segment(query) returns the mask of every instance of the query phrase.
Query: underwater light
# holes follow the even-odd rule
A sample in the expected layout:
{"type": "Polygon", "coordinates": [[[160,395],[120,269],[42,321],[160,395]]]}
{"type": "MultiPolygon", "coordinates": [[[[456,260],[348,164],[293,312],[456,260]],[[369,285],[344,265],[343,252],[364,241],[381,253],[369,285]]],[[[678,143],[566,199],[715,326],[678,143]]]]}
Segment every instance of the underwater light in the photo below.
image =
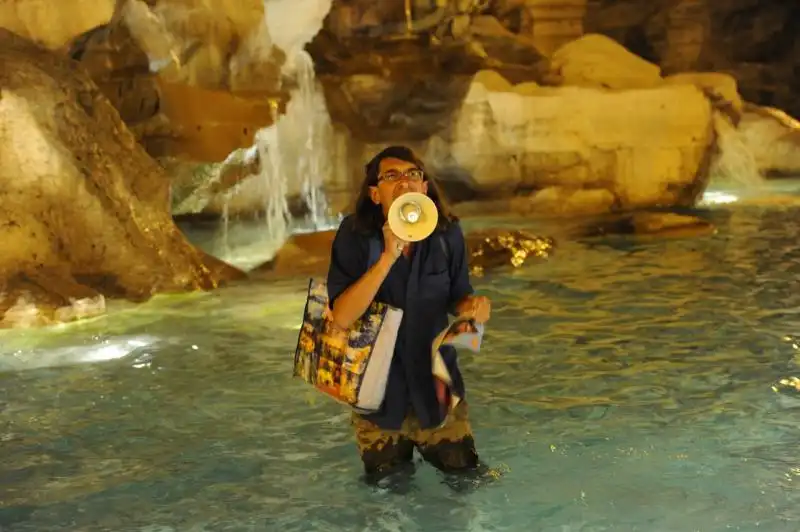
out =
{"type": "Polygon", "coordinates": [[[733,203],[739,200],[738,196],[729,193],[721,192],[705,192],[700,201],[701,204],[726,204],[733,203]]]}
{"type": "Polygon", "coordinates": [[[150,347],[161,341],[161,339],[151,335],[139,335],[135,336],[123,336],[107,339],[92,345],[72,345],[56,347],[46,347],[40,346],[29,348],[18,348],[7,356],[0,350],[0,370],[12,370],[19,371],[50,367],[59,367],[110,361],[123,358],[143,348],[150,347]]]}

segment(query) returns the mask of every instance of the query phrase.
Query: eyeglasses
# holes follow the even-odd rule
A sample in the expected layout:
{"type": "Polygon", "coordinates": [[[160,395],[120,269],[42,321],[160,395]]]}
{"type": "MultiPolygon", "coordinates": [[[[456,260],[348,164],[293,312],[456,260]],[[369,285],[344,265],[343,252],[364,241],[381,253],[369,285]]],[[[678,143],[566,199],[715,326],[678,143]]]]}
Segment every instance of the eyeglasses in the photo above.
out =
{"type": "Polygon", "coordinates": [[[403,178],[410,181],[422,181],[424,178],[424,173],[421,169],[413,168],[403,172],[394,170],[390,170],[378,176],[378,182],[384,181],[393,182],[403,178]]]}

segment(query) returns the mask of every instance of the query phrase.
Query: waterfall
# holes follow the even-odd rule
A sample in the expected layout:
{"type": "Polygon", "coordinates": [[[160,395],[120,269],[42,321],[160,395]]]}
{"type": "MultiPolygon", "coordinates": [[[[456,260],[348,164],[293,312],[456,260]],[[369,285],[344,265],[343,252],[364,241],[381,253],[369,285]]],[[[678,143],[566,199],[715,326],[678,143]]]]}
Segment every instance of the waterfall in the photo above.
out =
{"type": "MultiPolygon", "coordinates": [[[[322,89],[317,80],[313,60],[304,48],[320,30],[332,4],[332,0],[263,0],[264,15],[258,28],[247,34],[229,64],[230,83],[235,86],[252,80],[258,86],[259,67],[275,61],[274,48],[280,49],[286,56],[281,73],[288,83],[289,100],[284,114],[278,116],[276,105],[272,124],[255,132],[253,147],[233,151],[223,162],[199,165],[188,175],[182,190],[192,190],[188,197],[174,196],[173,214],[188,214],[209,211],[221,213],[221,230],[213,235],[196,235],[206,243],[195,242],[210,253],[244,268],[269,259],[294,230],[288,199],[300,197],[306,205],[305,229],[315,230],[336,223],[330,216],[323,185],[336,175],[336,140],[322,89]],[[230,186],[230,172],[238,172],[235,185],[230,186]]],[[[186,73],[181,73],[182,42],[175,31],[189,16],[206,17],[213,15],[209,6],[196,10],[180,6],[151,6],[141,0],[130,0],[122,11],[126,25],[150,59],[151,69],[187,82],[186,73]],[[175,71],[170,74],[164,70],[169,67],[175,71]]]]}
{"type": "Polygon", "coordinates": [[[282,144],[277,128],[271,127],[259,130],[255,136],[255,145],[258,151],[260,163],[260,170],[256,177],[261,186],[263,192],[265,221],[269,240],[275,242],[283,242],[287,237],[290,214],[287,199],[287,191],[288,185],[281,152],[282,144]]]}
{"type": "Polygon", "coordinates": [[[289,92],[290,98],[284,114],[277,116],[273,124],[257,131],[254,136],[254,147],[247,150],[238,150],[216,169],[207,183],[181,205],[204,208],[212,198],[209,192],[222,174],[226,164],[248,164],[256,157],[258,170],[226,191],[222,199],[222,227],[212,248],[215,255],[239,267],[248,268],[270,259],[294,230],[317,230],[334,225],[336,221],[329,213],[327,200],[323,187],[334,175],[336,168],[335,138],[323,92],[317,81],[311,56],[304,50],[300,50],[292,60],[293,71],[289,72],[293,84],[289,92]],[[299,228],[293,226],[288,199],[300,196],[307,207],[306,219],[299,228]],[[233,207],[244,207],[245,212],[257,211],[259,221],[237,220],[235,213],[243,209],[233,207]]]}
{"type": "Polygon", "coordinates": [[[251,198],[260,198],[269,232],[276,240],[285,237],[289,222],[288,196],[301,196],[307,207],[309,224],[317,230],[329,222],[328,203],[323,190],[324,184],[333,176],[337,155],[334,151],[334,135],[323,92],[317,83],[312,57],[304,50],[299,52],[293,63],[296,67],[294,86],[290,91],[290,99],[284,114],[276,117],[273,125],[261,129],[254,134],[254,147],[235,151],[228,156],[224,162],[212,165],[205,171],[203,183],[173,209],[175,213],[200,212],[213,200],[213,189],[229,166],[247,167],[257,160],[259,171],[244,179],[225,192],[223,210],[233,203],[251,198]]]}
{"type": "Polygon", "coordinates": [[[717,140],[718,153],[713,162],[710,172],[711,184],[725,188],[750,189],[763,186],[765,180],[761,173],[754,154],[745,137],[731,122],[728,118],[718,111],[714,111],[713,119],[717,140]]]}
{"type": "MultiPolygon", "coordinates": [[[[333,166],[333,130],[323,92],[317,81],[311,56],[304,50],[299,50],[293,60],[295,86],[290,92],[290,98],[285,114],[275,123],[276,135],[275,141],[280,145],[280,149],[269,149],[267,155],[274,168],[280,168],[285,180],[290,184],[284,191],[288,194],[300,194],[308,209],[308,220],[315,229],[319,228],[328,220],[327,203],[323,189],[323,184],[330,179],[333,166]]],[[[270,194],[278,192],[270,190],[270,194]]]]}

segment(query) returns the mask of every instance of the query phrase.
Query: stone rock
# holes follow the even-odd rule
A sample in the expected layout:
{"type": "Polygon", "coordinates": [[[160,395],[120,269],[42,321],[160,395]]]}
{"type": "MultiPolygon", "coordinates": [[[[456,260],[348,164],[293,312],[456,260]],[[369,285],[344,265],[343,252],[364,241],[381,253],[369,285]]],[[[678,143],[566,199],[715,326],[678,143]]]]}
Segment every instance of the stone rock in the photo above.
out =
{"type": "Polygon", "coordinates": [[[584,228],[582,236],[589,237],[596,237],[614,235],[634,235],[640,237],[657,237],[661,238],[670,237],[692,237],[708,235],[717,231],[712,223],[694,216],[665,212],[639,212],[615,216],[599,221],[588,227],[584,228]]]}
{"type": "Polygon", "coordinates": [[[533,80],[539,80],[549,82],[557,82],[561,79],[550,74],[550,62],[537,47],[535,39],[524,34],[520,35],[513,33],[507,29],[496,19],[490,16],[478,16],[471,19],[469,29],[471,38],[484,50],[491,66],[504,76],[516,83],[533,80]]]}
{"type": "Polygon", "coordinates": [[[168,179],[159,166],[143,150],[84,71],[73,62],[4,30],[0,30],[0,62],[6,67],[0,71],[0,192],[4,206],[0,221],[0,236],[6,246],[0,256],[0,317],[13,310],[3,324],[46,322],[102,308],[102,296],[144,299],[155,293],[213,288],[220,283],[241,276],[241,272],[199,252],[187,242],[172,221],[168,208],[168,179]]]}
{"type": "Polygon", "coordinates": [[[487,91],[496,92],[506,92],[514,90],[514,85],[499,73],[493,70],[481,70],[472,77],[472,84],[479,84],[484,87],[487,91]]]}
{"type": "Polygon", "coordinates": [[[256,95],[238,94],[223,90],[212,90],[158,80],[159,96],[158,114],[144,124],[138,124],[133,128],[139,135],[140,141],[152,157],[172,156],[199,162],[222,162],[235,150],[251,148],[255,143],[255,135],[259,129],[272,125],[285,107],[285,100],[256,95]]]}
{"type": "MultiPolygon", "coordinates": [[[[580,37],[584,34],[584,23],[587,7],[587,0],[525,0],[522,7],[523,12],[529,21],[527,32],[519,31],[531,35],[536,46],[543,54],[550,56],[563,45],[580,37]]],[[[514,1],[506,3],[514,5],[514,1]]]]}
{"type": "Polygon", "coordinates": [[[334,123],[347,125],[355,137],[365,142],[379,142],[423,140],[444,128],[460,105],[472,75],[481,70],[491,68],[513,82],[549,82],[552,77],[547,59],[537,49],[530,36],[516,34],[504,28],[491,15],[477,15],[476,2],[440,2],[435,9],[430,3],[414,4],[411,34],[404,26],[403,2],[359,2],[335,2],[322,30],[309,46],[319,78],[325,87],[328,106],[334,123]]]}
{"type": "Polygon", "coordinates": [[[62,47],[77,35],[110,21],[115,9],[116,0],[60,0],[56,2],[48,2],[40,0],[0,0],[0,28],[4,28],[29,39],[48,48],[55,49],[62,47]]]}
{"type": "Polygon", "coordinates": [[[435,75],[428,77],[414,75],[404,79],[385,77],[373,74],[358,74],[344,78],[323,77],[327,105],[334,122],[345,124],[355,137],[367,141],[423,140],[443,129],[459,106],[469,85],[469,78],[464,76],[435,75]]]}
{"type": "Polygon", "coordinates": [[[158,2],[151,7],[140,0],[129,0],[124,4],[119,16],[109,24],[95,28],[71,41],[69,54],[87,68],[95,81],[153,157],[176,156],[199,162],[220,162],[233,150],[252,146],[254,133],[260,128],[271,124],[285,106],[281,70],[286,56],[270,42],[261,2],[245,2],[234,5],[217,0],[215,4],[198,5],[158,2]],[[228,9],[227,16],[219,18],[213,9],[228,9]]]}
{"type": "Polygon", "coordinates": [[[588,34],[561,47],[552,56],[551,67],[562,79],[563,85],[612,89],[652,88],[662,84],[660,68],[629,51],[617,42],[605,36],[596,34],[588,34]]]}
{"type": "Polygon", "coordinates": [[[317,276],[326,274],[329,266],[331,249],[337,230],[315,232],[293,234],[278,251],[273,259],[253,272],[256,275],[265,275],[271,277],[304,276],[317,276]]]}
{"type": "Polygon", "coordinates": [[[502,24],[506,28],[515,33],[532,33],[532,23],[529,11],[526,9],[527,0],[493,0],[489,3],[488,12],[502,24]]]}
{"type": "Polygon", "coordinates": [[[661,66],[665,74],[693,71],[727,72],[737,80],[740,94],[747,101],[783,109],[793,116],[800,116],[800,101],[796,97],[800,76],[800,4],[776,0],[742,0],[727,2],[711,0],[682,0],[666,2],[651,2],[647,0],[627,0],[623,2],[609,2],[605,0],[589,0],[584,25],[585,31],[604,34],[614,39],[636,54],[661,66]]]}
{"type": "Polygon", "coordinates": [[[730,108],[730,114],[737,116],[736,123],[743,110],[743,102],[738,90],[736,79],[732,76],[728,74],[715,72],[690,72],[670,75],[664,78],[665,84],[692,84],[704,91],[708,95],[713,96],[720,106],[726,106],[730,108]]]}
{"type": "Polygon", "coordinates": [[[224,196],[226,191],[231,190],[260,172],[261,162],[257,150],[237,150],[223,162],[201,165],[178,158],[172,157],[163,159],[159,161],[171,177],[171,211],[174,216],[178,216],[205,212],[209,203],[220,196],[224,196]]]}
{"type": "Polygon", "coordinates": [[[272,124],[285,109],[289,92],[309,65],[303,48],[319,29],[330,5],[330,0],[295,0],[290,6],[285,0],[206,1],[126,0],[114,21],[81,35],[71,43],[70,55],[88,68],[96,81],[153,157],[179,157],[198,163],[222,162],[233,150],[252,147],[256,130],[272,124]]]}
{"type": "Polygon", "coordinates": [[[445,127],[453,113],[458,109],[469,85],[470,78],[478,69],[474,61],[483,60],[469,55],[464,42],[451,42],[431,48],[424,39],[399,40],[384,42],[373,39],[355,39],[346,43],[338,42],[323,30],[310,47],[315,62],[318,78],[323,84],[328,110],[334,123],[346,125],[355,137],[364,141],[422,140],[445,127]]]}
{"type": "MultiPolygon", "coordinates": [[[[512,86],[496,73],[483,72],[476,75],[462,106],[443,131],[428,140],[405,142],[422,157],[432,175],[436,176],[451,201],[461,202],[481,199],[484,203],[519,195],[510,205],[513,211],[530,215],[555,215],[583,214],[664,206],[689,206],[703,193],[709,178],[709,170],[714,159],[716,137],[712,106],[705,94],[693,84],[665,84],[649,89],[614,91],[575,87],[512,86]],[[484,82],[498,90],[488,90],[484,82]]],[[[363,178],[362,165],[388,143],[360,143],[350,138],[350,190],[355,191],[363,178]]]]}
{"type": "MultiPolygon", "coordinates": [[[[260,0],[184,0],[180,1],[160,0],[126,0],[121,10],[121,15],[115,23],[125,26],[134,42],[147,56],[149,69],[171,82],[211,89],[235,89],[238,81],[244,78],[249,90],[275,91],[275,87],[252,87],[253,80],[236,74],[255,63],[262,67],[285,58],[276,50],[269,38],[264,14],[265,4],[260,0]]],[[[273,75],[269,80],[275,82],[273,75]]]]}
{"type": "MultiPolygon", "coordinates": [[[[714,138],[711,106],[702,92],[692,85],[671,85],[648,89],[611,92],[579,87],[543,88],[538,92],[490,91],[479,81],[472,86],[462,107],[449,130],[426,146],[426,159],[442,178],[460,180],[480,194],[491,196],[560,187],[564,189],[605,189],[613,195],[615,207],[625,209],[661,205],[690,205],[702,190],[709,150],[714,138]]],[[[608,204],[608,194],[575,196],[575,206],[583,205],[590,196],[595,205],[608,204]]]]}
{"type": "Polygon", "coordinates": [[[519,214],[527,216],[560,216],[585,215],[603,213],[613,210],[617,199],[612,192],[604,188],[586,189],[571,189],[563,187],[551,186],[534,193],[530,196],[514,198],[511,205],[512,210],[519,214]]]}
{"type": "Polygon", "coordinates": [[[796,120],[780,110],[748,104],[744,107],[744,112],[738,126],[739,134],[752,153],[759,170],[766,177],[800,176],[800,121],[796,120]]]}

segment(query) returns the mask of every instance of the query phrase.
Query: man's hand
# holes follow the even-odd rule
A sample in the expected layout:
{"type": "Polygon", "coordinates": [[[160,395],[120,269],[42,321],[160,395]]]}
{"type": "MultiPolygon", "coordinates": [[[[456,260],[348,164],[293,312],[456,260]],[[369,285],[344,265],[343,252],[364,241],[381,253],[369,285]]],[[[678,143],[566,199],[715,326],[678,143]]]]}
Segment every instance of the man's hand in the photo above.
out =
{"type": "Polygon", "coordinates": [[[458,306],[458,313],[459,317],[469,317],[474,319],[476,323],[482,324],[489,320],[491,312],[491,302],[487,296],[471,296],[464,299],[458,306]]]}
{"type": "Polygon", "coordinates": [[[408,243],[398,238],[391,230],[387,221],[383,226],[384,246],[384,254],[388,255],[391,259],[392,263],[398,259],[403,252],[408,243]]]}

